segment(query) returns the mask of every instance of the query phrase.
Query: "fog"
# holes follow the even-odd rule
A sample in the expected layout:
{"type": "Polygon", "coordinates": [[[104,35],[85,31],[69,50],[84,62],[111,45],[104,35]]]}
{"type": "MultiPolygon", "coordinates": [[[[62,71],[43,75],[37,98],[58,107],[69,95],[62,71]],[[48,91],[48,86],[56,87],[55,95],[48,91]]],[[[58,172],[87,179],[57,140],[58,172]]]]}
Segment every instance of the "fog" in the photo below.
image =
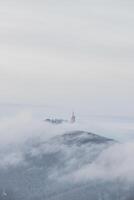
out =
{"type": "Polygon", "coordinates": [[[105,151],[98,157],[94,163],[86,165],[84,167],[68,176],[63,177],[64,182],[65,180],[69,181],[72,180],[75,182],[84,182],[94,180],[112,181],[120,179],[125,182],[128,183],[133,183],[134,177],[134,161],[133,156],[134,144],[133,142],[131,143],[117,144],[111,147],[105,151]]]}
{"type": "MultiPolygon", "coordinates": [[[[134,165],[134,109],[133,105],[134,99],[134,95],[133,91],[134,85],[134,59],[133,55],[134,49],[134,28],[133,24],[134,18],[134,3],[130,0],[126,1],[116,0],[74,0],[70,1],[60,0],[37,0],[39,1],[31,0],[5,0],[0,2],[0,56],[1,54],[0,63],[0,200],[5,193],[8,199],[8,192],[2,192],[3,188],[13,192],[17,200],[22,199],[30,200],[37,199],[43,199],[48,197],[56,193],[72,192],[72,196],[76,195],[76,197],[82,194],[81,189],[87,185],[85,191],[90,191],[91,196],[94,191],[91,186],[95,187],[99,184],[98,189],[99,191],[107,189],[107,183],[112,183],[116,182],[118,187],[122,188],[121,194],[125,200],[122,186],[125,182],[125,189],[129,189],[129,185],[133,195],[134,165]],[[54,125],[44,122],[46,118],[54,119],[55,118],[65,119],[68,122],[58,125],[54,125]],[[76,114],[76,123],[72,124],[69,123],[72,112],[76,114]],[[97,134],[97,136],[90,134],[85,135],[87,132],[97,134]],[[65,135],[71,133],[75,135],[67,135],[67,144],[65,135]],[[77,134],[78,131],[83,131],[81,135],[77,134]],[[92,136],[98,139],[92,141],[92,136]],[[68,142],[74,137],[74,141],[68,142]]],[[[113,184],[107,192],[107,194],[112,193],[110,198],[106,196],[102,199],[119,199],[112,196],[116,193],[113,184]]],[[[56,200],[71,199],[67,196],[63,199],[61,194],[56,200]]],[[[92,198],[93,200],[101,197],[92,198]]],[[[96,195],[100,194],[95,192],[96,195]]]]}
{"type": "Polygon", "coordinates": [[[61,150],[65,152],[65,172],[67,169],[68,173],[66,176],[63,172],[63,169],[57,169],[58,171],[52,170],[50,178],[60,181],[68,181],[73,178],[74,182],[84,181],[96,179],[112,180],[120,177],[124,179],[129,181],[133,181],[134,175],[134,170],[133,172],[134,164],[133,153],[134,149],[133,134],[128,134],[130,129],[133,130],[133,121],[129,120],[117,123],[117,120],[109,122],[108,119],[104,121],[101,117],[102,121],[95,119],[78,119],[78,123],[71,125],[73,124],[64,123],[60,125],[52,125],[41,120],[28,111],[21,111],[15,115],[8,117],[3,117],[0,122],[0,151],[1,149],[0,158],[0,168],[7,168],[13,166],[24,165],[26,164],[25,155],[26,151],[31,151],[31,155],[40,157],[42,155],[57,152],[61,150]],[[83,165],[84,160],[88,159],[87,156],[95,152],[95,147],[90,148],[85,146],[83,150],[81,149],[84,153],[82,157],[78,159],[74,155],[80,151],[76,146],[68,148],[66,146],[57,144],[45,143],[55,136],[74,131],[78,131],[76,130],[81,130],[96,133],[106,137],[110,137],[115,139],[116,143],[100,154],[98,158],[92,163],[87,164],[83,165]],[[44,142],[44,146],[39,147],[35,148],[31,148],[32,142],[36,144],[44,142]],[[78,170],[76,167],[78,163],[83,166],[78,170]],[[62,174],[59,176],[60,172],[62,174]]]}

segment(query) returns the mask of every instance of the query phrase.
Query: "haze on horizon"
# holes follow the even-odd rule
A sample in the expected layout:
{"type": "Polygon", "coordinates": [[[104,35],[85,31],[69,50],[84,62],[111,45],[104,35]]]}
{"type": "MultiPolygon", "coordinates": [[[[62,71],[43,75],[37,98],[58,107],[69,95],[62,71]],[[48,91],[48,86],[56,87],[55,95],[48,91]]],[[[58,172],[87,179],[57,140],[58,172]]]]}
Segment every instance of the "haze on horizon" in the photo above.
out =
{"type": "Polygon", "coordinates": [[[36,1],[26,0],[21,1],[17,0],[12,1],[8,0],[0,1],[0,16],[1,20],[0,27],[0,85],[0,105],[4,104],[53,105],[64,107],[94,114],[129,115],[133,115],[134,111],[133,103],[134,101],[134,83],[133,79],[134,75],[134,42],[133,38],[134,32],[134,28],[133,24],[134,20],[134,2],[130,1],[112,0],[81,0],[77,1],[53,0],[46,1],[40,0],[36,1]]]}

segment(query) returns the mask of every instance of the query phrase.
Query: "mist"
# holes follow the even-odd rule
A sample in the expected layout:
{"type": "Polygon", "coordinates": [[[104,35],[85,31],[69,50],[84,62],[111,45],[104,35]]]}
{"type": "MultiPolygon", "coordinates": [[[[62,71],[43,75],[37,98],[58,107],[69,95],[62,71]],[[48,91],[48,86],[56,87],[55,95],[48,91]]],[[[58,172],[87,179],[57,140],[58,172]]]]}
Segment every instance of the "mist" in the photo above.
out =
{"type": "MultiPolygon", "coordinates": [[[[36,116],[31,112],[25,110],[17,113],[9,117],[5,117],[1,118],[0,125],[0,139],[1,159],[0,166],[2,167],[10,165],[16,165],[25,163],[25,152],[31,148],[31,142],[40,143],[49,141],[53,137],[62,135],[66,133],[80,130],[85,131],[92,132],[103,136],[113,138],[117,143],[101,154],[93,164],[86,165],[79,170],[74,173],[69,175],[68,177],[72,176],[74,180],[81,180],[98,178],[109,179],[116,178],[121,176],[125,178],[129,178],[133,179],[133,164],[134,160],[132,155],[134,146],[132,130],[133,130],[133,121],[125,120],[117,122],[117,120],[108,120],[96,117],[88,118],[87,119],[79,118],[77,123],[72,125],[73,124],[64,123],[60,125],[54,125],[47,123],[42,119],[36,116]]],[[[55,152],[59,150],[59,148],[65,148],[66,155],[70,155],[70,162],[66,167],[69,167],[70,163],[74,163],[76,162],[83,163],[81,160],[72,162],[71,155],[78,149],[67,149],[64,145],[58,146],[59,145],[53,146],[49,144],[43,147],[31,150],[31,153],[36,155],[43,154],[50,152],[55,152]]],[[[86,155],[88,150],[90,154],[90,149],[86,148],[86,155]]]]}
{"type": "Polygon", "coordinates": [[[22,0],[5,0],[0,2],[0,56],[0,173],[0,200],[32,200],[36,199],[45,200],[86,200],[90,198],[94,200],[127,200],[134,199],[134,121],[134,95],[133,91],[134,85],[133,79],[134,75],[134,42],[133,38],[134,32],[134,2],[130,1],[112,0],[55,0],[22,0]],[[46,123],[47,119],[64,119],[61,124],[46,123]],[[73,111],[76,117],[76,122],[71,125],[70,120],[73,111]]]}

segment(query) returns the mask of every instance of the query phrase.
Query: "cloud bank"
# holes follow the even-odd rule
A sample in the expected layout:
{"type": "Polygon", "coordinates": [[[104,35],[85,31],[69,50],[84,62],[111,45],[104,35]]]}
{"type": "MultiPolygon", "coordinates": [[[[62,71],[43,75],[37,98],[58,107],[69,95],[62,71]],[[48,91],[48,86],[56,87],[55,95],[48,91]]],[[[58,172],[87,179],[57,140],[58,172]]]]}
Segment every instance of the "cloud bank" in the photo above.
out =
{"type": "MultiPolygon", "coordinates": [[[[113,145],[109,148],[101,153],[94,162],[83,166],[83,167],[66,176],[66,175],[61,178],[62,181],[68,181],[72,180],[76,183],[86,182],[95,180],[110,181],[121,180],[125,182],[133,183],[134,181],[134,159],[133,155],[134,149],[134,142],[130,143],[124,143],[120,144],[118,143],[114,145],[113,145]]],[[[90,157],[90,151],[89,153],[88,151],[89,155],[90,157]]]]}
{"type": "MultiPolygon", "coordinates": [[[[82,182],[93,180],[114,180],[120,178],[132,182],[134,179],[134,159],[133,155],[134,149],[134,142],[129,142],[117,143],[106,149],[95,158],[93,162],[87,162],[90,158],[91,155],[95,155],[96,150],[100,151],[102,147],[98,147],[92,146],[90,148],[86,146],[79,148],[75,145],[72,147],[68,147],[63,144],[49,142],[46,144],[45,142],[50,140],[53,136],[61,135],[69,131],[82,130],[85,125],[84,123],[74,125],[68,124],[63,124],[58,126],[54,126],[45,122],[35,118],[28,112],[21,112],[14,117],[4,118],[0,121],[0,168],[2,169],[10,167],[15,167],[19,165],[25,165],[26,161],[25,154],[29,151],[31,156],[35,157],[39,157],[45,155],[52,154],[56,153],[60,151],[64,154],[64,164],[63,168],[53,168],[50,175],[50,179],[53,179],[57,181],[67,181],[72,180],[77,183],[82,182]],[[43,144],[41,145],[37,145],[33,148],[31,145],[31,142],[37,144],[43,144]]],[[[89,128],[88,125],[85,130],[89,128]]],[[[119,126],[121,127],[121,123],[119,126]]]]}

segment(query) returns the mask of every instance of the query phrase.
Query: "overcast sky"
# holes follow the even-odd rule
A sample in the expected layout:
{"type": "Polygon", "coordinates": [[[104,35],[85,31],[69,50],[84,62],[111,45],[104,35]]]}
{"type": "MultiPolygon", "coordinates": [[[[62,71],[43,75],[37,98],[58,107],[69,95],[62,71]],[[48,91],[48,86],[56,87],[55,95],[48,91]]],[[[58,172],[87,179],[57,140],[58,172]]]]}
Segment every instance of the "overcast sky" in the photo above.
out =
{"type": "Polygon", "coordinates": [[[134,1],[130,0],[125,1],[121,0],[52,0],[4,0],[0,2],[0,104],[21,104],[63,106],[70,109],[79,110],[94,114],[130,115],[134,115],[134,21],[134,1]]]}

